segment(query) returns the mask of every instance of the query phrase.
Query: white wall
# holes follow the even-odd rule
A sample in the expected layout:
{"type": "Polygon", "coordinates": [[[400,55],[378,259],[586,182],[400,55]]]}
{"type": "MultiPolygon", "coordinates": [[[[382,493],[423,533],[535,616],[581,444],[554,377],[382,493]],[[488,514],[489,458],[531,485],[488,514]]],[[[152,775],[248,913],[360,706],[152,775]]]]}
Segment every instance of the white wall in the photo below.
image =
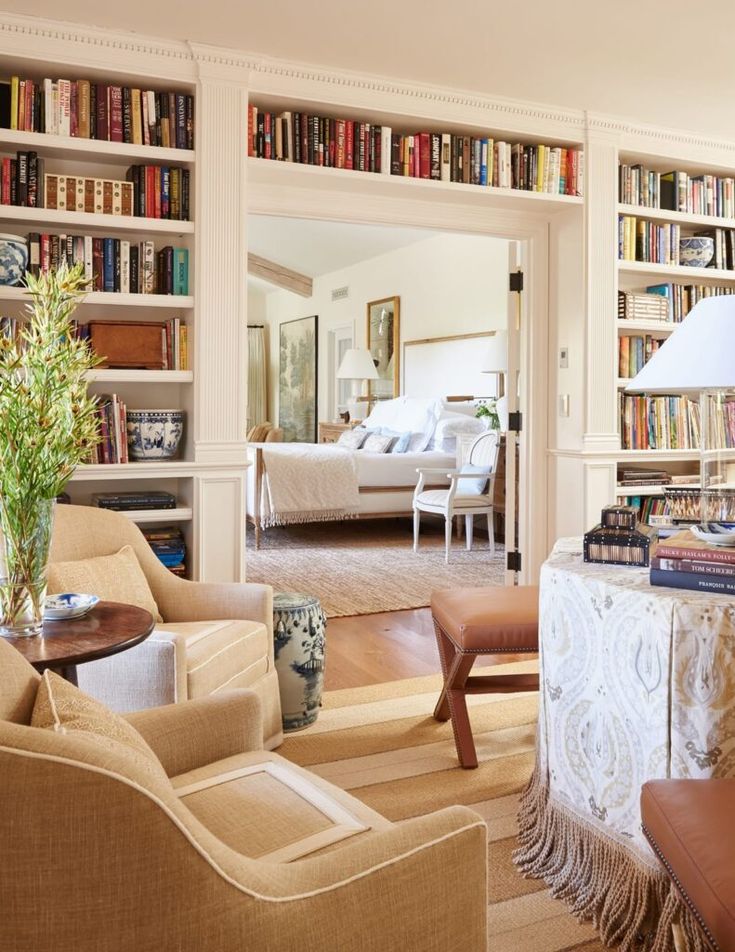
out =
{"type": "MultiPolygon", "coordinates": [[[[279,324],[283,322],[317,314],[319,319],[319,419],[326,420],[331,370],[328,363],[329,330],[349,324],[354,327],[356,346],[366,346],[366,306],[368,301],[396,295],[400,297],[400,341],[489,331],[506,327],[508,266],[508,243],[503,240],[474,236],[449,234],[430,237],[425,240],[314,279],[314,295],[305,299],[286,291],[275,291],[266,296],[266,310],[270,341],[269,412],[270,418],[277,421],[278,359],[279,324]],[[349,287],[349,298],[332,303],[332,289],[349,287]]],[[[284,218],[284,228],[288,228],[288,220],[284,218]]]]}

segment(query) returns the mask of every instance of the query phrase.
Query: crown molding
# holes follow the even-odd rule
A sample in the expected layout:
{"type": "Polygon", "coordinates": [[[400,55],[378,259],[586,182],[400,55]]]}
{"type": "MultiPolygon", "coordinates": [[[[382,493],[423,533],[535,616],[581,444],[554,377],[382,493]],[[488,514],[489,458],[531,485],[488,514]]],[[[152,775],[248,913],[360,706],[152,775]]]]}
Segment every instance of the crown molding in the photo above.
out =
{"type": "Polygon", "coordinates": [[[679,157],[693,161],[701,161],[707,164],[721,164],[731,167],[735,165],[735,141],[680,129],[667,128],[623,119],[619,117],[601,114],[587,113],[587,125],[590,134],[605,135],[616,139],[620,150],[643,151],[673,158],[679,157]]]}

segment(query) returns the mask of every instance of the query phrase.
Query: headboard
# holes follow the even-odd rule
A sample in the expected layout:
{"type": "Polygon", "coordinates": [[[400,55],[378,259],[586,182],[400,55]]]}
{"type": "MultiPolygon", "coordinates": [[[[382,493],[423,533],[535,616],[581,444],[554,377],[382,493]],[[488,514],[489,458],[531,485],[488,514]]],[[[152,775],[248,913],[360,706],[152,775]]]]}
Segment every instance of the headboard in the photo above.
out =
{"type": "Polygon", "coordinates": [[[450,394],[473,394],[476,398],[497,396],[497,374],[481,372],[482,364],[492,331],[471,334],[405,341],[403,345],[402,376],[403,376],[401,394],[412,397],[444,397],[450,394]]]}

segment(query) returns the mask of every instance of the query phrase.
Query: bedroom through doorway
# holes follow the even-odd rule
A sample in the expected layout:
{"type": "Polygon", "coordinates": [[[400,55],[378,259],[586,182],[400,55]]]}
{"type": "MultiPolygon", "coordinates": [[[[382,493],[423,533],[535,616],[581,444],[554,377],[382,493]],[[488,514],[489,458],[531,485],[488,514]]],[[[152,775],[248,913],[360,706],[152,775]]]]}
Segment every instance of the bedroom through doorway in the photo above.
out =
{"type": "MultiPolygon", "coordinates": [[[[249,438],[247,577],[283,591],[307,591],[319,597],[328,618],[426,607],[432,589],[507,582],[506,542],[517,539],[516,494],[506,480],[509,405],[517,401],[519,356],[516,295],[509,293],[509,269],[517,259],[517,244],[506,239],[426,229],[252,215],[248,216],[249,438]],[[414,493],[421,478],[419,546],[414,550],[414,493]],[[454,512],[448,561],[445,511],[450,504],[454,512]]],[[[511,468],[517,473],[518,454],[512,453],[511,468]]]]}

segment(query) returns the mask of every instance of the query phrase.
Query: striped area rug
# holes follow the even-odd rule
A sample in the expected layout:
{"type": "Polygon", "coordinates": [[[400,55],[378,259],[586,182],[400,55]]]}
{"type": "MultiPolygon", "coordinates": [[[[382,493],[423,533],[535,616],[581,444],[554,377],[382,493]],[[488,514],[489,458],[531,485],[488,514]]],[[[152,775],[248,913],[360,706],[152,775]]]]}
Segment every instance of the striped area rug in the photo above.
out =
{"type": "MultiPolygon", "coordinates": [[[[458,768],[451,725],[434,721],[431,715],[441,684],[440,676],[431,676],[327,693],[317,723],[303,733],[288,735],[279,753],[345,789],[388,818],[400,820],[454,804],[468,805],[486,819],[489,833],[489,948],[494,952],[603,952],[590,924],[579,924],[559,901],[553,900],[542,882],[521,878],[510,858],[515,847],[517,798],[532,771],[537,704],[535,695],[482,695],[469,698],[479,769],[467,771],[458,768]]],[[[488,668],[488,672],[530,672],[535,662],[525,662],[488,668]]]]}

